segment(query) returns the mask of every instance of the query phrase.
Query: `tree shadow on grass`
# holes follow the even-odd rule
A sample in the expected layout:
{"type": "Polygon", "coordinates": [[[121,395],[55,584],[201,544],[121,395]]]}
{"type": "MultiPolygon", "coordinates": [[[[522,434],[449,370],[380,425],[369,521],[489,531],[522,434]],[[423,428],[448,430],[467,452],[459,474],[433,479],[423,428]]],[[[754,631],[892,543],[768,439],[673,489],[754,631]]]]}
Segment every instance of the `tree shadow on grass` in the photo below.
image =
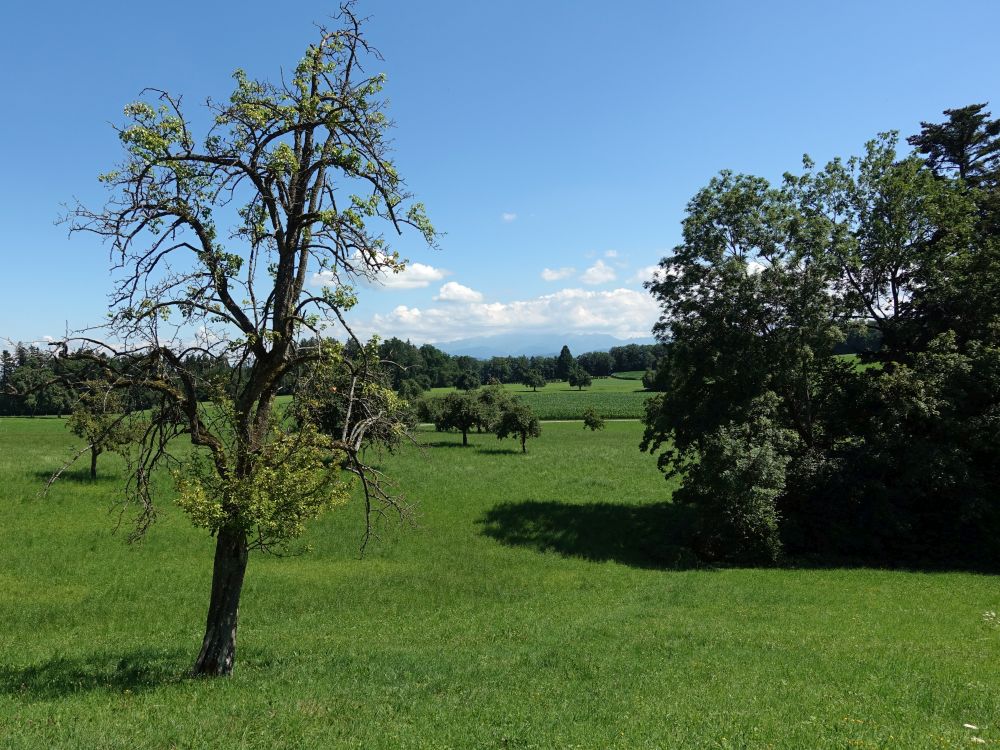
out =
{"type": "Polygon", "coordinates": [[[0,663],[0,694],[25,697],[35,700],[48,700],[61,698],[73,694],[100,690],[112,692],[138,692],[189,680],[190,656],[179,653],[143,649],[124,654],[103,653],[80,657],[57,657],[25,667],[16,667],[0,663]]]}
{"type": "MultiPolygon", "coordinates": [[[[112,483],[121,480],[120,476],[110,474],[99,470],[97,478],[91,478],[89,468],[82,467],[77,469],[68,469],[60,474],[56,482],[68,482],[84,484],[93,484],[112,483]]],[[[39,470],[32,472],[33,476],[41,482],[48,482],[51,478],[57,469],[47,471],[39,470]]]]}
{"type": "Polygon", "coordinates": [[[646,505],[628,505],[609,503],[567,503],[552,501],[527,500],[522,502],[498,504],[489,510],[476,522],[482,526],[481,533],[506,545],[527,547],[542,552],[552,552],[593,561],[614,561],[634,567],[677,570],[703,567],[691,550],[689,544],[692,526],[692,516],[688,509],[671,503],[658,503],[646,505]]]}
{"type": "Polygon", "coordinates": [[[467,446],[463,446],[460,439],[456,442],[443,440],[420,442],[418,443],[419,447],[426,448],[464,448],[473,449],[474,447],[471,443],[467,446]]]}
{"type": "Polygon", "coordinates": [[[525,455],[520,448],[502,447],[495,447],[491,448],[485,447],[480,447],[475,451],[480,454],[491,455],[525,455]]]}

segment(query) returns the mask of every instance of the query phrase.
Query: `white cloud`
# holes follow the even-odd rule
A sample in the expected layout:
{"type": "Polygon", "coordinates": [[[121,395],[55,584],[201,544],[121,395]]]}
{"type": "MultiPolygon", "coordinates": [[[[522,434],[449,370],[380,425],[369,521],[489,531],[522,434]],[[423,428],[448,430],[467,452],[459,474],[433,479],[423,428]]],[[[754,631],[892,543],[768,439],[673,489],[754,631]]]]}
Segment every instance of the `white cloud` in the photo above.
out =
{"type": "Polygon", "coordinates": [[[396,273],[382,273],[379,280],[385,287],[392,289],[403,289],[424,288],[435,282],[442,280],[448,273],[443,270],[423,263],[416,262],[407,264],[403,271],[396,273]]]}
{"type": "Polygon", "coordinates": [[[613,250],[609,250],[604,253],[604,257],[609,258],[617,258],[619,255],[618,251],[611,249],[613,250]]]}
{"type": "MultiPolygon", "coordinates": [[[[383,288],[393,290],[403,290],[425,288],[436,282],[441,281],[450,272],[419,262],[407,262],[403,270],[395,273],[388,269],[384,269],[378,273],[373,283],[376,288],[383,288]]],[[[310,280],[312,286],[326,286],[336,284],[336,279],[330,270],[314,273],[310,280]]]]}
{"type": "Polygon", "coordinates": [[[367,320],[353,322],[357,334],[369,335],[375,333],[426,342],[442,342],[467,337],[524,331],[554,333],[605,333],[622,338],[646,337],[659,314],[659,307],[653,298],[645,292],[622,288],[601,291],[571,288],[525,300],[505,302],[452,302],[445,306],[420,308],[400,305],[387,314],[376,314],[367,320]]]}
{"type": "Polygon", "coordinates": [[[506,223],[510,223],[515,221],[519,215],[513,212],[505,212],[501,214],[502,220],[506,223]]]}
{"type": "Polygon", "coordinates": [[[560,267],[562,268],[554,269],[544,268],[541,274],[542,279],[546,281],[555,281],[563,279],[573,275],[576,271],[576,269],[572,267],[560,267]]]}
{"type": "Polygon", "coordinates": [[[581,276],[581,281],[586,284],[591,285],[597,285],[606,283],[612,281],[616,278],[616,273],[614,269],[606,264],[601,260],[597,260],[595,264],[587,269],[581,276]]]}
{"type": "Polygon", "coordinates": [[[663,278],[664,272],[657,264],[641,267],[627,280],[632,283],[641,284],[650,281],[659,280],[663,278]]]}
{"type": "Polygon", "coordinates": [[[471,302],[470,303],[482,302],[484,294],[456,282],[448,282],[440,288],[439,293],[434,299],[438,301],[471,302]]]}

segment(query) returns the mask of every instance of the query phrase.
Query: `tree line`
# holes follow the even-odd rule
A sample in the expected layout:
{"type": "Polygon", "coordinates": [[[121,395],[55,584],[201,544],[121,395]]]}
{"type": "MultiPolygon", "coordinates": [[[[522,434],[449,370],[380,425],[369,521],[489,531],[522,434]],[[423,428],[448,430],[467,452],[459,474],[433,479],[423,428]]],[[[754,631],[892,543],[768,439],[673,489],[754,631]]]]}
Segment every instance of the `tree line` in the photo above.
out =
{"type": "Polygon", "coordinates": [[[1000,123],[981,104],[946,111],[944,122],[922,123],[920,132],[908,139],[914,151],[902,156],[896,133],[883,133],[866,145],[865,155],[818,166],[806,157],[800,174],[787,174],[778,186],[756,176],[722,172],[689,201],[682,242],[661,264],[662,275],[648,286],[663,307],[656,335],[671,342],[656,374],[665,391],[648,402],[643,448],[657,454],[661,468],[682,481],[675,498],[694,507],[698,518],[696,545],[706,558],[745,561],[774,561],[786,554],[818,554],[897,563],[998,562],[1000,509],[1000,123]],[[853,358],[835,356],[850,345],[861,352],[853,358]]]}
{"type": "MultiPolygon", "coordinates": [[[[406,398],[414,400],[432,387],[458,387],[464,390],[492,383],[515,383],[537,388],[550,381],[560,380],[589,385],[580,373],[605,378],[615,372],[650,370],[665,350],[662,344],[645,345],[629,344],[612,348],[606,352],[588,352],[574,357],[565,345],[559,356],[498,356],[487,359],[451,355],[430,344],[416,345],[393,336],[377,344],[377,354],[384,383],[406,398]]],[[[20,416],[67,415],[73,411],[79,398],[65,383],[65,369],[74,365],[37,346],[18,343],[13,349],[0,351],[0,416],[20,416]]],[[[218,383],[226,387],[233,382],[231,370],[237,366],[225,358],[192,352],[183,358],[185,369],[193,375],[192,382],[199,400],[210,401],[218,383]]],[[[282,380],[279,393],[291,393],[299,373],[288,373],[282,380]]],[[[135,408],[147,408],[151,397],[138,395],[133,398],[135,408]]],[[[361,345],[349,340],[344,349],[350,354],[356,354],[361,345]]],[[[315,339],[300,341],[300,346],[315,345],[315,339]]]]}

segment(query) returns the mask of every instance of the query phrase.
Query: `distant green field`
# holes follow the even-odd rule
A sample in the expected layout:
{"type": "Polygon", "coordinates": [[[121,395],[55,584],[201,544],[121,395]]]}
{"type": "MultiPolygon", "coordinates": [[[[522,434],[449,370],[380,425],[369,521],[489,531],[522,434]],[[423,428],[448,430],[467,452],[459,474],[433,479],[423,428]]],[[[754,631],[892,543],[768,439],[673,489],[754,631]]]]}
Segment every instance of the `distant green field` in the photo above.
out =
{"type": "Polygon", "coordinates": [[[873,368],[879,368],[881,363],[875,362],[863,363],[858,354],[844,354],[842,355],[836,355],[845,361],[850,362],[854,365],[855,370],[864,371],[873,368]]]}
{"type": "MultiPolygon", "coordinates": [[[[634,419],[643,416],[645,402],[651,394],[643,389],[638,381],[613,378],[593,378],[593,385],[582,390],[570,387],[566,381],[550,383],[536,392],[516,384],[508,384],[503,387],[526,402],[541,420],[581,419],[584,410],[591,405],[602,417],[610,419],[634,419]]],[[[456,390],[452,388],[435,388],[430,391],[430,397],[439,397],[456,390]]]]}
{"type": "Polygon", "coordinates": [[[357,500],[316,522],[305,540],[316,549],[300,557],[252,557],[242,601],[237,671],[231,680],[192,680],[185,676],[200,644],[209,590],[212,541],[167,502],[146,543],[131,548],[113,530],[120,465],[102,456],[102,479],[91,483],[80,466],[39,499],[40,485],[76,444],[58,419],[0,419],[0,748],[19,750],[59,748],[616,748],[821,748],[966,748],[1000,744],[1000,632],[983,622],[982,612],[1000,608],[995,576],[860,569],[701,569],[683,547],[688,514],[668,502],[670,489],[650,456],[638,452],[641,424],[621,421],[593,434],[576,423],[547,424],[524,456],[513,442],[475,434],[464,450],[457,434],[428,431],[383,466],[419,505],[418,527],[391,530],[359,560],[360,512],[357,500]]]}
{"type": "Polygon", "coordinates": [[[610,377],[618,379],[641,381],[646,371],[624,371],[613,373],[610,377]]]}

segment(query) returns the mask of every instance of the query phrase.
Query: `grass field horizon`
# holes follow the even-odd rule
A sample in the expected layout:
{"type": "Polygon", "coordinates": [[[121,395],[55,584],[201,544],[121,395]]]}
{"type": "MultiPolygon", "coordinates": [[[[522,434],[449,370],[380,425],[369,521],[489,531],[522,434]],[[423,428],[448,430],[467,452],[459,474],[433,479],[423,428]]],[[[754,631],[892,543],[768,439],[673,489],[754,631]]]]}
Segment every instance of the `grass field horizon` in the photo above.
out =
{"type": "Polygon", "coordinates": [[[0,480],[5,488],[0,517],[5,542],[0,550],[0,744],[9,748],[74,747],[645,748],[968,747],[973,736],[998,743],[1000,634],[981,619],[999,604],[995,577],[963,572],[920,572],[866,568],[820,569],[703,568],[684,547],[688,514],[669,502],[669,488],[650,456],[638,453],[641,424],[619,421],[594,434],[575,423],[547,424],[522,456],[514,442],[474,434],[464,450],[457,434],[421,430],[419,443],[384,461],[419,508],[417,527],[390,528],[360,559],[361,522],[357,500],[322,517],[307,534],[310,553],[288,558],[252,557],[243,598],[236,674],[229,680],[195,680],[186,676],[200,643],[211,571],[212,541],[167,501],[146,542],[133,547],[113,532],[120,465],[102,456],[99,480],[90,482],[82,465],[70,471],[43,500],[37,493],[77,443],[58,419],[0,419],[0,480]]]}

